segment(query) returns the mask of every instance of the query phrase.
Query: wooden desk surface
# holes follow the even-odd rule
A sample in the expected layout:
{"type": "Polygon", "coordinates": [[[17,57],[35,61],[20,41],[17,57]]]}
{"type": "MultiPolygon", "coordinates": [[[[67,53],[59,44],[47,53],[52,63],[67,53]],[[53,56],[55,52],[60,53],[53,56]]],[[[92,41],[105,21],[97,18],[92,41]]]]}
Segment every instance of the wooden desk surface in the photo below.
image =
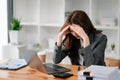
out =
{"type": "MultiPolygon", "coordinates": [[[[15,71],[5,70],[0,70],[0,80],[78,80],[78,73],[77,75],[78,66],[72,65],[66,65],[60,64],[60,65],[71,69],[71,71],[69,72],[73,73],[73,76],[68,78],[63,79],[65,78],[55,78],[51,75],[45,74],[36,70],[32,69],[28,66],[21,69],[15,71]]],[[[84,67],[80,67],[83,68],[84,70],[84,67]]]]}

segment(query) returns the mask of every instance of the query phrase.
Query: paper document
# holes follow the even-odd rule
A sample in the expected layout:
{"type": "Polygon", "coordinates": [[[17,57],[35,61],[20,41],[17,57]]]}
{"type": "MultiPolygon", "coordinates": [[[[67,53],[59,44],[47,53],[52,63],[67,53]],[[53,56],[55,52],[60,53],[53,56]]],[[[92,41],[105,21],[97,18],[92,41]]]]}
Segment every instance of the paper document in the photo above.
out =
{"type": "Polygon", "coordinates": [[[4,62],[1,62],[0,65],[0,69],[3,69],[14,70],[18,69],[27,65],[27,62],[23,59],[11,59],[4,62]]]}
{"type": "Polygon", "coordinates": [[[81,73],[85,72],[83,71],[88,71],[92,72],[92,74],[93,80],[120,80],[119,75],[120,75],[119,70],[119,68],[118,67],[114,67],[100,66],[96,65],[92,65],[90,66],[84,70],[82,70],[78,72],[78,77],[79,75],[80,80],[84,80],[85,76],[81,75],[81,73]]]}

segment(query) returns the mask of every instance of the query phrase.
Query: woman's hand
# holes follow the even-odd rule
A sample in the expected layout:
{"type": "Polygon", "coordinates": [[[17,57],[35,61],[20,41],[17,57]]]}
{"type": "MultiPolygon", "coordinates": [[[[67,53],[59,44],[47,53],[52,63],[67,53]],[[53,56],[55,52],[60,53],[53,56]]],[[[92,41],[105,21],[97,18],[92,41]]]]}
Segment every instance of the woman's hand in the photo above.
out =
{"type": "Polygon", "coordinates": [[[63,36],[70,33],[70,29],[69,31],[70,25],[69,25],[67,26],[58,34],[57,41],[57,46],[60,46],[61,45],[63,36]]]}
{"type": "Polygon", "coordinates": [[[72,24],[71,26],[70,24],[71,34],[77,38],[78,39],[82,39],[83,41],[83,46],[84,48],[88,46],[90,44],[88,35],[87,35],[81,26],[74,24],[72,24]]]}

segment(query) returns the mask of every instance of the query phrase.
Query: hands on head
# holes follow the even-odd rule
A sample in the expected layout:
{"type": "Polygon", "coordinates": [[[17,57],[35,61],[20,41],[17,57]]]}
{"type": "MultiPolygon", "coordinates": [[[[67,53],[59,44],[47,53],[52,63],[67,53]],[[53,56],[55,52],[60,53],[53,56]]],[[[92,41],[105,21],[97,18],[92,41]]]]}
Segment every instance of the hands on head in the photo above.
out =
{"type": "Polygon", "coordinates": [[[71,25],[67,25],[59,34],[62,36],[72,33],[71,34],[78,39],[84,39],[86,37],[84,36],[88,36],[87,35],[83,29],[83,28],[78,25],[74,24],[69,24],[71,25]]]}
{"type": "Polygon", "coordinates": [[[83,47],[85,47],[89,45],[90,44],[89,41],[88,35],[87,35],[81,26],[74,24],[70,24],[68,25],[59,33],[57,43],[58,47],[60,45],[62,41],[62,37],[68,34],[71,34],[78,39],[82,39],[83,41],[83,47]]]}
{"type": "MultiPolygon", "coordinates": [[[[64,36],[68,39],[66,35],[68,34],[72,34],[76,39],[81,39],[83,42],[83,47],[85,47],[89,45],[90,44],[88,34],[93,33],[93,34],[98,33],[101,31],[97,31],[92,24],[88,16],[85,12],[80,10],[75,10],[77,11],[74,11],[67,17],[65,22],[62,28],[61,29],[60,34],[59,32],[57,40],[57,44],[59,47],[62,42],[63,35],[64,36]]],[[[68,43],[70,42],[68,41],[67,41],[68,43]]]]}

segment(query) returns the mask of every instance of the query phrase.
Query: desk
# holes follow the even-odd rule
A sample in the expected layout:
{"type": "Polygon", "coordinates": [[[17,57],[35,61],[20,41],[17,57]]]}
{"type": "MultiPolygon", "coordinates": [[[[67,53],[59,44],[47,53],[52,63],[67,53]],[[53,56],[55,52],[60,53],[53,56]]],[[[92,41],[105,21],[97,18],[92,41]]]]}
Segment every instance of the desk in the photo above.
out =
{"type": "Polygon", "coordinates": [[[107,66],[118,66],[120,70],[120,60],[108,58],[105,58],[106,67],[107,66]]]}
{"type": "MultiPolygon", "coordinates": [[[[5,70],[0,70],[0,80],[78,80],[78,76],[77,72],[78,66],[72,65],[67,65],[63,64],[65,65],[61,64],[59,65],[63,66],[67,68],[70,68],[72,70],[70,72],[74,73],[73,74],[73,76],[65,79],[63,78],[54,78],[50,76],[52,75],[45,74],[36,70],[32,69],[28,66],[15,71],[5,70]]],[[[81,69],[84,69],[86,67],[81,67],[81,69]]]]}

